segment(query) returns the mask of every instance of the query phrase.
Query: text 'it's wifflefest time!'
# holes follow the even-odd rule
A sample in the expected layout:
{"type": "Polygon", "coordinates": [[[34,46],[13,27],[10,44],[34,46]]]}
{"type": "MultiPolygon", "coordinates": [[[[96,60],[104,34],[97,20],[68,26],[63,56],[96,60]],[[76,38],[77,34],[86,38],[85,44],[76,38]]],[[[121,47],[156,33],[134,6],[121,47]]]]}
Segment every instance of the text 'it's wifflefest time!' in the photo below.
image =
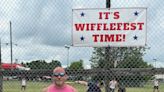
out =
{"type": "Polygon", "coordinates": [[[89,46],[96,47],[115,46],[121,47],[130,46],[145,46],[146,42],[146,8],[126,8],[112,9],[108,9],[104,8],[106,9],[73,9],[73,19],[72,30],[73,30],[72,34],[73,46],[89,46]]]}

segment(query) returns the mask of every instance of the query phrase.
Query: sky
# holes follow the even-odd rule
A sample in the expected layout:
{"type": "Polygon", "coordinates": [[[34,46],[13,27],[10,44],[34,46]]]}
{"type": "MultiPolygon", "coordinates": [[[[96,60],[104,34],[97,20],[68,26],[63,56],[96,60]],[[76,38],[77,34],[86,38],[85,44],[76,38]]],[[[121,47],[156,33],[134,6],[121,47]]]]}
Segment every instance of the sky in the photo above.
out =
{"type": "MultiPolygon", "coordinates": [[[[13,62],[29,62],[33,60],[43,59],[49,62],[53,59],[61,61],[61,62],[64,67],[67,65],[67,61],[69,58],[69,64],[74,61],[76,61],[80,59],[84,60],[84,64],[85,68],[90,68],[90,64],[89,60],[91,56],[93,51],[92,47],[71,47],[72,41],[72,9],[87,8],[105,8],[106,0],[0,0],[0,36],[2,44],[2,62],[9,63],[10,61],[10,46],[5,44],[10,42],[10,32],[9,21],[11,21],[12,25],[13,50],[13,62]],[[70,46],[70,49],[65,48],[65,44],[66,45],[70,46]],[[69,56],[67,55],[69,51],[69,56]]],[[[162,51],[164,48],[163,43],[164,45],[164,35],[163,37],[164,31],[164,17],[164,2],[161,0],[111,0],[111,8],[139,7],[147,7],[147,47],[150,47],[150,49],[147,49],[144,58],[144,60],[151,64],[155,65],[158,67],[164,67],[164,51],[162,51]],[[153,59],[157,60],[156,64],[153,59]]]]}

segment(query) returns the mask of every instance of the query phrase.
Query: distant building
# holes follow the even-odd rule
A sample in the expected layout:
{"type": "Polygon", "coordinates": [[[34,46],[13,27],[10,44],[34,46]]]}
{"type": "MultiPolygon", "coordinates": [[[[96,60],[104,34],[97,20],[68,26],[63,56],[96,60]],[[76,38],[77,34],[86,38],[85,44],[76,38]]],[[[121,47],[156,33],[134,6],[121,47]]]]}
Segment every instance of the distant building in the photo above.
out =
{"type": "Polygon", "coordinates": [[[27,68],[20,64],[12,64],[12,65],[9,63],[2,63],[1,68],[5,70],[13,69],[24,70],[30,70],[30,68],[27,68]]]}

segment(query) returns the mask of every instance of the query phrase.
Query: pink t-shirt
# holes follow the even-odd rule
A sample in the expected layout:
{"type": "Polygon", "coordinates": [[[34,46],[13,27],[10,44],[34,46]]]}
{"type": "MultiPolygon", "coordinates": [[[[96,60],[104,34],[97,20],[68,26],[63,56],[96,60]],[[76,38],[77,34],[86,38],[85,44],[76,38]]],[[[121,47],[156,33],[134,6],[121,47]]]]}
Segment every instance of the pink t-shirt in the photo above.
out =
{"type": "Polygon", "coordinates": [[[73,88],[73,87],[66,84],[65,85],[63,88],[59,88],[57,87],[53,84],[51,84],[48,88],[47,92],[76,92],[75,88],[73,88]]]}

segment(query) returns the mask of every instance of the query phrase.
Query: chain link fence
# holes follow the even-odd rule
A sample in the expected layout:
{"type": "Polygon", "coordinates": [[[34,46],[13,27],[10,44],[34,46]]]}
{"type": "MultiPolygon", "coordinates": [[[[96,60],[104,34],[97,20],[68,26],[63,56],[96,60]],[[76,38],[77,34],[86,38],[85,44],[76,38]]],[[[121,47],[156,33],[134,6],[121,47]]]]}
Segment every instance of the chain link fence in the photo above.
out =
{"type": "Polygon", "coordinates": [[[97,89],[100,88],[102,92],[111,92],[110,87],[112,83],[117,84],[114,92],[152,92],[154,88],[154,81],[156,78],[159,82],[159,88],[160,92],[164,92],[164,80],[163,51],[162,51],[164,43],[162,33],[163,35],[162,29],[164,29],[162,24],[163,14],[163,2],[158,1],[151,3],[154,1],[140,0],[136,1],[136,0],[131,1],[119,0],[111,0],[111,8],[130,7],[148,7],[147,16],[147,45],[144,47],[101,47],[97,48],[91,47],[73,47],[71,39],[72,35],[72,9],[83,8],[106,8],[106,0],[40,0],[23,0],[25,1],[17,0],[0,0],[0,20],[5,21],[0,23],[0,35],[1,41],[0,45],[1,51],[1,73],[0,71],[1,79],[0,84],[1,82],[0,92],[21,92],[21,84],[22,78],[26,78],[27,84],[25,92],[42,92],[43,89],[52,83],[52,74],[55,67],[61,66],[65,69],[68,76],[66,83],[76,88],[78,92],[101,92],[97,89]],[[12,43],[11,40],[11,31],[12,33],[12,43]],[[112,82],[113,79],[117,82],[112,82]],[[11,23],[10,25],[9,20],[11,23]]]}

